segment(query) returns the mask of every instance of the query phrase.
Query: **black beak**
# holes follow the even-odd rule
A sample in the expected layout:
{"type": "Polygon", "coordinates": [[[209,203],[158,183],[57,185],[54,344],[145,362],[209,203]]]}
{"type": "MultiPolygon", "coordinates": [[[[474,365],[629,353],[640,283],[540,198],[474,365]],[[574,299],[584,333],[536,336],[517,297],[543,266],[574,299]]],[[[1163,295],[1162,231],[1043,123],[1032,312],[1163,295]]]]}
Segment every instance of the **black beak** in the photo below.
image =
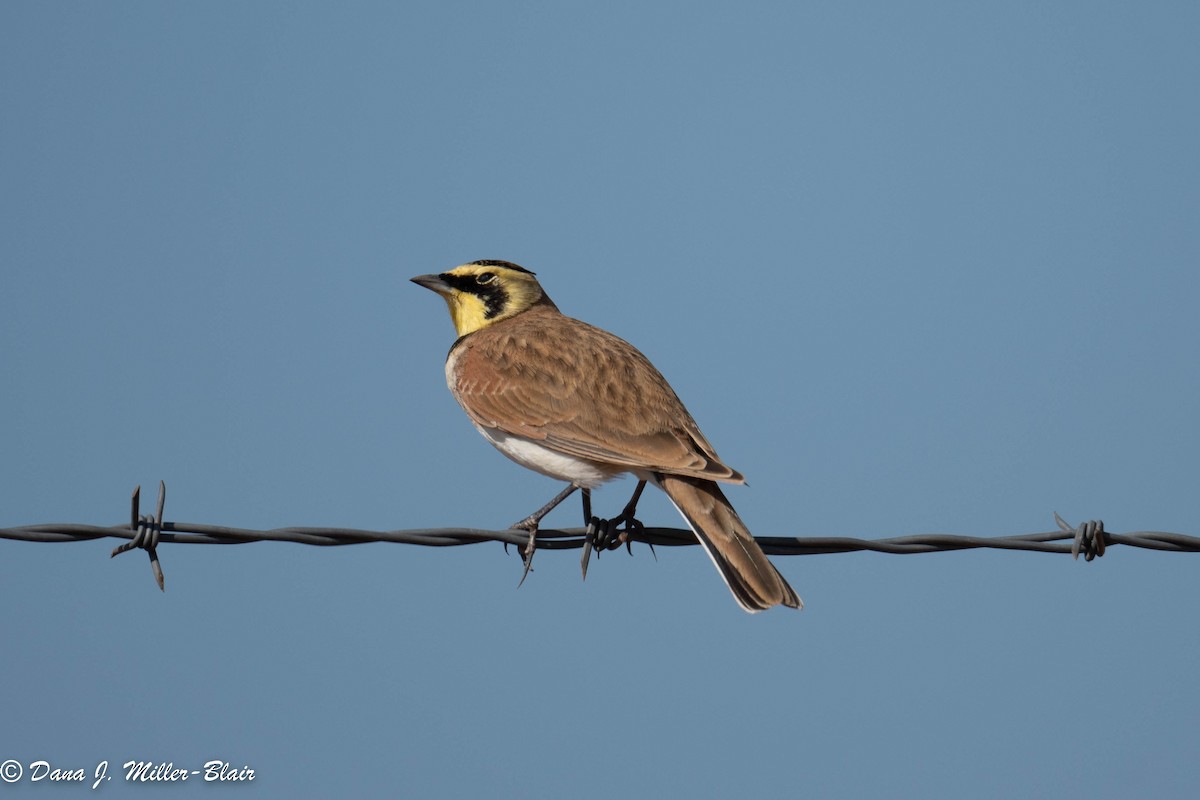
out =
{"type": "Polygon", "coordinates": [[[441,278],[435,274],[427,274],[411,278],[412,282],[440,294],[447,294],[452,288],[441,278]]]}

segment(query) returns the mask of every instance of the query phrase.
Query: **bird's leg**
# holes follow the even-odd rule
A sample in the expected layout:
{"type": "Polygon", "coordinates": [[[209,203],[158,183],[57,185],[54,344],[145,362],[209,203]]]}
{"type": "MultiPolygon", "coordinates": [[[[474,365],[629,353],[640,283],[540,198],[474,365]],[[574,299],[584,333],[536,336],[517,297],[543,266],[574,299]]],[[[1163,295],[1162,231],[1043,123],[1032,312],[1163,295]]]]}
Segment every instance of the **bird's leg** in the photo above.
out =
{"type": "MultiPolygon", "coordinates": [[[[616,533],[616,527],[623,523],[625,527],[623,533],[640,533],[644,528],[643,524],[636,518],[637,505],[644,490],[647,482],[640,479],[631,498],[627,503],[619,516],[611,520],[611,531],[616,533]]],[[[631,541],[626,535],[625,542],[627,548],[631,553],[631,541]]],[[[608,545],[610,549],[616,547],[616,542],[608,545]]]]}
{"type": "Polygon", "coordinates": [[[578,487],[570,483],[567,487],[542,507],[524,519],[512,525],[509,529],[524,530],[529,531],[529,538],[523,552],[524,558],[524,570],[518,588],[522,584],[531,569],[533,555],[536,548],[536,536],[541,519],[575,491],[578,487]]]}
{"type": "Polygon", "coordinates": [[[562,491],[551,500],[538,510],[522,520],[510,526],[510,529],[527,530],[532,530],[536,531],[541,520],[551,511],[574,492],[578,488],[575,484],[570,484],[562,491]]]}
{"type": "MultiPolygon", "coordinates": [[[[645,527],[636,517],[636,508],[646,484],[646,480],[640,480],[631,498],[617,517],[605,520],[592,516],[590,512],[590,493],[584,492],[584,512],[587,528],[583,556],[581,560],[581,567],[585,579],[589,559],[593,548],[597,551],[597,556],[603,550],[616,548],[620,544],[621,538],[618,534],[623,533],[639,532],[645,527]],[[623,531],[618,529],[621,524],[626,525],[623,531]]],[[[631,541],[626,535],[625,542],[628,549],[631,545],[631,541]]]]}

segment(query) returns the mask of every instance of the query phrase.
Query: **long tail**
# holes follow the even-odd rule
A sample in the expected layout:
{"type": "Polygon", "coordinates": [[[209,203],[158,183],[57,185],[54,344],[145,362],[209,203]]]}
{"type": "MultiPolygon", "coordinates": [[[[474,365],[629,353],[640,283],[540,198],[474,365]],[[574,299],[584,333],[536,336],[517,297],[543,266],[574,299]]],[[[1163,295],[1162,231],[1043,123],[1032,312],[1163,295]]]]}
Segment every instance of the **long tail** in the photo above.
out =
{"type": "Polygon", "coordinates": [[[753,613],[778,605],[801,609],[802,601],[762,551],[717,484],[708,480],[660,473],[655,475],[656,483],[668,496],[696,535],[741,607],[747,611],[753,613]]]}

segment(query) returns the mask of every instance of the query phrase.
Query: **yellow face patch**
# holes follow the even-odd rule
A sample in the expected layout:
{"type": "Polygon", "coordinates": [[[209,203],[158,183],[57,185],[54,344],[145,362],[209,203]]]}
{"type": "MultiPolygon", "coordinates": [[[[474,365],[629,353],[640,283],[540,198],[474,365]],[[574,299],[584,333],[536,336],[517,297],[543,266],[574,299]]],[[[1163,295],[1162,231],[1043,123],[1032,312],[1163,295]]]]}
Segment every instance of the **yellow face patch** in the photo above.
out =
{"type": "Polygon", "coordinates": [[[481,299],[469,293],[454,289],[442,296],[446,302],[457,334],[461,336],[482,328],[486,325],[485,307],[481,299]]]}
{"type": "Polygon", "coordinates": [[[544,294],[534,275],[524,270],[503,265],[503,262],[488,262],[484,261],[460,266],[436,276],[441,286],[428,286],[442,295],[446,302],[458,336],[463,336],[524,311],[541,299],[544,294]]]}

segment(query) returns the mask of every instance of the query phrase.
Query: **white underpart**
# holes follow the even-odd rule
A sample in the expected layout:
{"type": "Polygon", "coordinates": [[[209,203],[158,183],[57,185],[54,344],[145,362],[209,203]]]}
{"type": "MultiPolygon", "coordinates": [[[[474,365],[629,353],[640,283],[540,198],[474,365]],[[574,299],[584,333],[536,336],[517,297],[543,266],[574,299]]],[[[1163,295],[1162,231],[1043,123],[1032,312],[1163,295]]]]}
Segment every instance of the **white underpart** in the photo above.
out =
{"type": "Polygon", "coordinates": [[[616,476],[621,470],[602,466],[593,461],[566,454],[548,447],[534,440],[509,434],[499,429],[475,425],[481,434],[494,446],[509,458],[525,467],[555,479],[567,481],[582,488],[591,489],[616,476]]]}

